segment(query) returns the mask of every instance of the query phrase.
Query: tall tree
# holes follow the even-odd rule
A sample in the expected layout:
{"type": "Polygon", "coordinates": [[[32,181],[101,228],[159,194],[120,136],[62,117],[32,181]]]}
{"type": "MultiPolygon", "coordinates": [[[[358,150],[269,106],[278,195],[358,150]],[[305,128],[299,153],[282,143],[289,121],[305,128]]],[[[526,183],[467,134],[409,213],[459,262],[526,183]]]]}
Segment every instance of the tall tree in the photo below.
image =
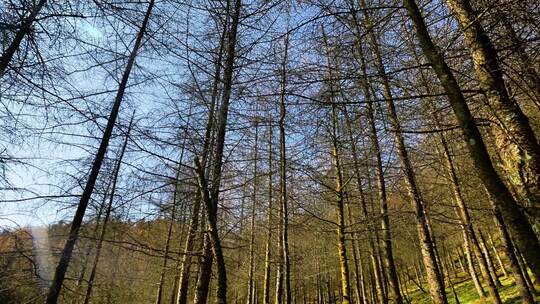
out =
{"type": "Polygon", "coordinates": [[[98,149],[85,187],[80,199],[76,212],[72,221],[70,231],[66,242],[61,254],[47,298],[47,304],[56,304],[61,290],[61,289],[71,258],[72,252],[79,235],[79,231],[91,196],[104,159],[106,152],[120,108],[125,92],[130,75],[143,39],[154,4],[154,0],[150,0],[144,18],[129,56],[110,114],[108,118],[107,124],[98,149]]]}

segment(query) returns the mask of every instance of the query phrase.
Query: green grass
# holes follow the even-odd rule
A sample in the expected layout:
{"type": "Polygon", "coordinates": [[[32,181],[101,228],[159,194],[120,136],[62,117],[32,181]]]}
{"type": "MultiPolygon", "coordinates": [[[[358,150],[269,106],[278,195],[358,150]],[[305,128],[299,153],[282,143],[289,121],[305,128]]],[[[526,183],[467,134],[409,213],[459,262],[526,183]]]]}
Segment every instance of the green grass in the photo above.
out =
{"type": "MultiPolygon", "coordinates": [[[[457,279],[453,279],[455,291],[461,304],[488,304],[492,302],[488,298],[480,299],[473,284],[472,280],[463,278],[459,278],[457,279]]],[[[510,278],[500,278],[501,282],[503,286],[498,289],[503,303],[508,304],[516,304],[521,303],[519,292],[516,287],[512,279],[510,278]]],[[[416,304],[430,304],[431,300],[426,287],[425,286],[426,294],[417,288],[408,290],[410,302],[416,304]]],[[[455,304],[456,303],[454,295],[450,287],[446,289],[446,290],[449,303],[455,304]]],[[[540,298],[535,296],[536,303],[540,303],[540,298]]]]}

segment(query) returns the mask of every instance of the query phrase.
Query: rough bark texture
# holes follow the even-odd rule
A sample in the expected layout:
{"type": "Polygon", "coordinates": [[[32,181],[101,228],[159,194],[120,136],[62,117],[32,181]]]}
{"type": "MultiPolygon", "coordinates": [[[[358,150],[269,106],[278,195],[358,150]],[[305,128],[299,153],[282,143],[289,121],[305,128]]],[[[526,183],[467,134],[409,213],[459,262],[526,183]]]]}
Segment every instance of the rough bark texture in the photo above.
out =
{"type": "Polygon", "coordinates": [[[510,178],[511,182],[519,186],[523,195],[528,198],[531,210],[530,215],[534,218],[539,218],[540,190],[540,147],[527,118],[520,108],[516,101],[511,98],[507,90],[497,53],[490,39],[482,26],[478,17],[468,0],[446,0],[464,33],[465,40],[469,48],[477,79],[496,115],[502,131],[497,141],[498,149],[503,151],[503,160],[514,176],[510,178]]]}

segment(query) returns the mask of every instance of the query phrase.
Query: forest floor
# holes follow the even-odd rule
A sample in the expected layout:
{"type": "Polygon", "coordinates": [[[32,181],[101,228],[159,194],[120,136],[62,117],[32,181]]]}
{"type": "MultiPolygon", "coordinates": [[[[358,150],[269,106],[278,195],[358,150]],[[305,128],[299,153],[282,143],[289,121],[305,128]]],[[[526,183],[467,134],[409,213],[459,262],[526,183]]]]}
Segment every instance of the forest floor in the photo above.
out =
{"type": "MultiPolygon", "coordinates": [[[[456,301],[454,294],[451,288],[447,288],[447,295],[449,303],[454,304],[460,303],[461,304],[477,304],[490,303],[489,298],[480,299],[473,284],[472,279],[459,278],[453,279],[455,292],[460,302],[456,301]]],[[[509,277],[505,278],[500,276],[500,280],[503,286],[499,288],[500,295],[503,303],[506,304],[516,304],[521,303],[519,292],[516,287],[512,278],[509,277]]],[[[409,294],[410,302],[414,304],[427,304],[432,303],[427,288],[425,293],[417,288],[413,290],[409,290],[409,294]]],[[[540,295],[535,296],[536,303],[540,303],[540,295]]],[[[539,286],[536,284],[536,290],[539,290],[539,286]]]]}

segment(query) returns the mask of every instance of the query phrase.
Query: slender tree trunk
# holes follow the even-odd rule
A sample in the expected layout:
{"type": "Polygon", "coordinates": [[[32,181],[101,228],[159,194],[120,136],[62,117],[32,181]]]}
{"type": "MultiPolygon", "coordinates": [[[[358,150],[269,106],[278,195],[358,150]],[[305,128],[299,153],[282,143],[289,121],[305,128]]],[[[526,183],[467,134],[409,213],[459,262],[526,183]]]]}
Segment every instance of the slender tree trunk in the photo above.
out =
{"type": "Polygon", "coordinates": [[[0,57],[0,78],[4,75],[7,70],[7,68],[13,57],[19,48],[21,43],[25,36],[29,34],[32,26],[38,15],[48,0],[40,0],[32,9],[29,15],[26,19],[22,21],[21,25],[14,38],[10,45],[7,47],[0,57]]]}
{"type": "Polygon", "coordinates": [[[55,274],[46,301],[47,304],[56,304],[58,299],[65,276],[70,262],[73,249],[78,238],[80,228],[91,196],[105,156],[106,152],[119,111],[132,68],[142,41],[155,0],[150,0],[143,22],[137,35],[136,41],[130,54],[116,95],[115,100],[108,119],[107,125],[93,163],[92,168],[72,222],[69,234],[56,269],[55,274]]]}
{"type": "Polygon", "coordinates": [[[283,255],[285,290],[284,294],[285,298],[284,304],[291,304],[291,293],[290,270],[289,244],[288,241],[288,211],[287,176],[286,136],[285,129],[286,105],[287,68],[286,68],[288,57],[289,37],[287,34],[285,44],[285,52],[282,70],[282,78],[280,100],[280,117],[279,121],[280,149],[280,198],[283,211],[283,232],[282,236],[283,240],[283,255]]]}
{"type": "MultiPolygon", "coordinates": [[[[361,303],[365,303],[365,298],[362,292],[362,288],[363,274],[361,268],[361,262],[357,254],[358,246],[357,238],[358,236],[355,231],[351,233],[352,240],[351,245],[352,243],[352,249],[354,265],[355,289],[356,303],[360,304],[361,303]]],[[[352,227],[353,220],[352,219],[352,215],[351,208],[349,203],[347,203],[347,211],[348,225],[352,227]]]]}
{"type": "MultiPolygon", "coordinates": [[[[202,257],[196,284],[193,303],[196,304],[206,304],[208,299],[209,287],[210,282],[212,273],[212,265],[213,255],[210,240],[208,234],[205,229],[201,227],[202,231],[201,235],[203,239],[202,252],[202,257]]],[[[206,220],[206,216],[201,217],[201,223],[206,220]]]]}
{"type": "MultiPolygon", "coordinates": [[[[201,157],[202,167],[205,168],[209,160],[209,152],[213,146],[211,145],[212,139],[211,137],[214,130],[215,109],[218,102],[219,94],[219,89],[221,81],[221,70],[225,41],[229,19],[229,1],[227,1],[226,14],[220,40],[220,44],[218,48],[218,54],[216,59],[213,83],[207,124],[206,128],[202,154],[201,157]]],[[[192,255],[194,247],[196,234],[199,224],[199,216],[201,205],[201,199],[200,194],[197,194],[193,206],[192,216],[184,248],[185,255],[183,256],[182,261],[178,285],[177,304],[186,304],[187,302],[192,255]]],[[[210,266],[206,265],[201,267],[211,268],[212,257],[204,259],[210,266]]],[[[200,278],[204,280],[209,277],[204,276],[200,278]]],[[[202,250],[206,253],[211,252],[208,250],[202,250]]],[[[204,281],[200,284],[206,284],[204,281]]]]}
{"type": "MultiPolygon", "coordinates": [[[[340,157],[337,129],[337,120],[336,105],[333,97],[332,99],[332,153],[334,162],[336,178],[336,186],[335,191],[336,195],[337,215],[337,236],[338,240],[337,244],[341,278],[341,283],[342,303],[347,304],[351,303],[350,296],[350,290],[349,271],[345,237],[345,221],[344,208],[343,185],[343,178],[341,170],[340,157]]],[[[333,91],[332,85],[330,90],[333,91]]]]}
{"type": "Polygon", "coordinates": [[[218,282],[216,300],[216,304],[226,304],[227,300],[227,279],[226,268],[217,223],[217,214],[221,177],[223,162],[223,156],[227,123],[232,85],[234,64],[236,55],[236,44],[238,27],[242,5],[241,0],[235,0],[234,11],[230,30],[228,32],[227,48],[223,81],[223,88],[222,101],[219,112],[217,129],[216,130],[215,157],[212,175],[213,182],[210,190],[205,174],[205,168],[201,166],[199,159],[195,158],[195,165],[197,172],[199,185],[201,196],[206,208],[209,238],[213,254],[216,260],[217,276],[218,282]]]}
{"type": "Polygon", "coordinates": [[[286,107],[287,70],[289,39],[289,35],[286,35],[284,43],[284,56],[282,62],[280,87],[281,85],[280,99],[279,138],[280,165],[279,163],[280,180],[280,263],[279,261],[276,277],[276,293],[275,304],[281,304],[283,300],[285,304],[290,304],[291,298],[290,275],[290,263],[288,237],[288,206],[286,170],[287,163],[286,154],[286,136],[285,129],[286,107]]]}
{"type": "Polygon", "coordinates": [[[478,233],[480,238],[480,246],[483,253],[486,259],[489,272],[491,276],[494,283],[495,283],[496,287],[502,287],[502,285],[499,280],[497,274],[496,269],[493,263],[493,260],[488,249],[485,239],[482,232],[479,229],[478,233]]]}
{"type": "MultiPolygon", "coordinates": [[[[395,273],[395,265],[392,250],[390,230],[387,207],[386,189],[379,143],[372,105],[371,92],[367,78],[367,74],[365,61],[361,43],[357,41],[356,53],[360,59],[363,80],[362,85],[368,108],[368,120],[371,144],[376,158],[376,166],[378,194],[382,216],[381,221],[385,241],[384,243],[385,259],[387,263],[388,271],[395,273]]],[[[352,139],[350,120],[345,108],[345,118],[349,132],[349,140],[351,144],[354,165],[355,175],[359,192],[361,206],[366,224],[368,221],[368,213],[366,205],[365,198],[362,188],[362,183],[360,171],[358,167],[359,163],[356,151],[356,145],[352,139]]],[[[381,303],[387,303],[388,300],[385,294],[381,268],[379,261],[376,257],[375,245],[371,236],[369,236],[369,243],[376,282],[378,286],[377,290],[380,297],[381,303]]],[[[351,14],[357,37],[361,37],[360,25],[355,12],[353,3],[351,1],[351,14]]],[[[397,292],[396,300],[400,304],[401,294],[397,292]]],[[[392,290],[396,293],[395,289],[392,290]]]]}
{"type": "Polygon", "coordinates": [[[258,173],[257,169],[258,155],[258,120],[255,123],[255,142],[254,163],[253,192],[250,229],[250,245],[249,268],[248,291],[247,304],[253,304],[254,290],[254,266],[255,234],[255,212],[257,200],[257,189],[258,173]]]}
{"type": "Polygon", "coordinates": [[[535,287],[531,278],[529,274],[527,265],[519,249],[515,248],[515,255],[519,265],[521,272],[528,287],[531,293],[534,294],[535,292],[535,287]]]}
{"type": "MultiPolygon", "coordinates": [[[[160,276],[156,298],[155,304],[161,304],[163,296],[163,290],[167,268],[168,261],[169,257],[170,243],[172,238],[174,225],[176,221],[176,213],[178,197],[178,183],[183,162],[185,148],[185,140],[183,141],[181,150],[179,164],[177,168],[174,183],[173,181],[174,186],[172,202],[172,206],[171,217],[169,222],[163,260],[162,269],[160,276]]],[[[186,252],[186,256],[191,254],[186,252]]],[[[174,294],[175,289],[173,289],[174,294]]],[[[189,125],[189,119],[188,122],[189,125]]]]}
{"type": "Polygon", "coordinates": [[[96,251],[94,260],[89,278],[84,300],[84,304],[88,304],[90,300],[95,278],[97,274],[97,269],[101,255],[101,252],[110,217],[112,211],[118,178],[122,162],[128,142],[131,130],[134,116],[132,117],[127,130],[124,142],[114,167],[114,174],[112,178],[111,191],[108,204],[105,213],[101,231],[99,239],[96,247],[96,251]]]}
{"type": "Polygon", "coordinates": [[[505,264],[503,263],[499,252],[494,243],[491,233],[488,232],[488,236],[489,242],[494,252],[497,259],[499,265],[503,273],[503,275],[505,278],[509,276],[508,275],[505,264]]]}
{"type": "Polygon", "coordinates": [[[540,273],[540,255],[536,254],[540,251],[540,244],[527,220],[509,191],[500,178],[494,168],[481,135],[475,123],[462,92],[452,72],[441,55],[436,48],[428,32],[422,16],[414,0],[403,0],[416,30],[422,50],[432,66],[447,94],[464,136],[475,167],[481,180],[489,194],[490,199],[499,210],[510,229],[518,247],[523,249],[524,254],[531,265],[534,273],[540,273]]]}
{"type": "Polygon", "coordinates": [[[273,203],[273,159],[273,152],[272,148],[273,136],[273,128],[271,122],[269,122],[268,131],[269,136],[268,141],[268,207],[267,212],[268,220],[268,227],[266,244],[265,257],[264,280],[263,300],[263,304],[270,304],[270,281],[271,276],[272,240],[272,225],[273,217],[272,213],[273,203]]]}
{"type": "MultiPolygon", "coordinates": [[[[72,300],[72,304],[79,303],[79,295],[81,294],[80,289],[85,277],[87,268],[89,265],[90,257],[93,252],[95,248],[95,244],[89,242],[86,247],[83,262],[75,288],[75,294],[72,300]]],[[[112,172],[111,178],[110,178],[105,189],[101,203],[96,216],[96,222],[94,228],[92,232],[92,238],[99,239],[99,233],[100,223],[103,212],[106,207],[108,200],[107,201],[109,190],[112,184],[112,178],[116,172],[112,172]]]]}
{"type": "MultiPolygon", "coordinates": [[[[511,98],[507,90],[499,60],[495,49],[490,39],[482,26],[478,17],[468,0],[445,0],[454,14],[464,33],[464,39],[469,47],[477,78],[481,87],[484,91],[489,103],[495,110],[503,131],[501,138],[497,138],[497,145],[501,151],[507,151],[503,158],[509,168],[513,168],[512,172],[520,172],[526,176],[524,185],[517,185],[528,199],[534,212],[530,215],[537,220],[540,216],[540,147],[526,116],[522,111],[516,101],[511,98]],[[514,149],[520,151],[515,155],[514,149]],[[514,148],[508,148],[509,144],[514,148]]],[[[536,250],[536,257],[533,263],[536,273],[540,275],[540,256],[536,250]]],[[[532,253],[528,254],[523,250],[526,255],[528,261],[532,253]]]]}
{"type": "Polygon", "coordinates": [[[501,241],[502,245],[505,249],[506,254],[509,261],[511,271],[513,275],[515,283],[520,293],[522,301],[526,304],[530,304],[535,303],[530,288],[527,284],[526,278],[523,273],[520,267],[518,259],[515,253],[515,249],[512,241],[504,223],[501,215],[497,208],[495,208],[494,216],[495,218],[495,223],[501,235],[501,241]]]}

